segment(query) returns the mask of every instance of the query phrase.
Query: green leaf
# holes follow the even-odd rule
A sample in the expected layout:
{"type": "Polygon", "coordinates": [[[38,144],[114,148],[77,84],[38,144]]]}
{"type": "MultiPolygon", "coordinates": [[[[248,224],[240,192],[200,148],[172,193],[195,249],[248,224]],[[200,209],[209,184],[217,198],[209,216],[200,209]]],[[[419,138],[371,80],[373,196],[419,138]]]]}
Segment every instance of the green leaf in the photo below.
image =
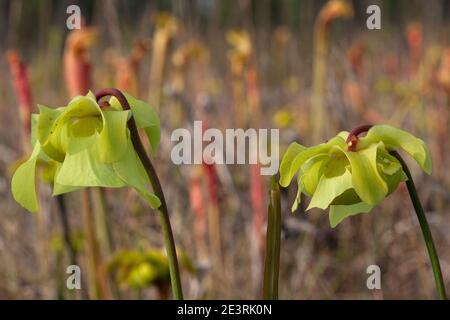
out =
{"type": "Polygon", "coordinates": [[[36,164],[41,148],[40,144],[41,143],[37,142],[29,159],[18,167],[14,174],[12,178],[11,187],[13,196],[16,201],[30,212],[37,212],[39,209],[36,193],[35,181],[36,169],[36,164]]]}
{"type": "Polygon", "coordinates": [[[368,213],[374,207],[363,202],[354,204],[350,205],[334,205],[330,206],[329,215],[330,227],[334,228],[347,217],[355,215],[362,213],[368,213]]]}
{"type": "MultiPolygon", "coordinates": [[[[153,152],[156,152],[160,142],[160,120],[156,111],[145,102],[134,97],[128,93],[124,93],[125,96],[130,106],[135,121],[138,128],[143,128],[150,142],[153,152]]],[[[119,110],[123,110],[119,102],[116,97],[111,97],[109,102],[112,108],[119,110]]]]}
{"type": "Polygon", "coordinates": [[[377,160],[377,156],[378,144],[374,144],[368,148],[354,152],[343,150],[350,162],[352,173],[352,182],[355,190],[358,195],[363,201],[370,205],[375,205],[381,202],[386,196],[388,192],[388,187],[378,171],[377,160]]]}
{"type": "Polygon", "coordinates": [[[376,125],[370,129],[365,137],[360,138],[357,147],[359,149],[367,148],[369,145],[383,141],[388,150],[398,149],[402,149],[415,159],[415,160],[427,174],[431,174],[432,168],[431,156],[428,148],[425,144],[424,141],[403,130],[386,125],[376,125]]]}
{"type": "Polygon", "coordinates": [[[150,184],[150,181],[144,167],[137,154],[132,144],[131,140],[129,140],[127,149],[126,153],[123,158],[119,161],[112,164],[114,170],[117,175],[122,179],[124,183],[133,187],[143,198],[147,200],[152,208],[156,208],[160,207],[161,203],[159,198],[155,195],[149,191],[147,185],[150,184]]]}
{"type": "Polygon", "coordinates": [[[67,155],[60,169],[55,178],[56,183],[67,186],[80,187],[92,187],[96,186],[101,187],[122,187],[126,185],[115,173],[111,165],[109,164],[104,164],[97,161],[93,149],[87,149],[72,155],[67,155]]]}
{"type": "MultiPolygon", "coordinates": [[[[314,193],[310,203],[307,209],[308,210],[315,207],[322,209],[326,209],[332,202],[336,198],[342,194],[346,191],[353,188],[352,179],[352,175],[346,168],[344,173],[340,175],[332,176],[331,174],[328,178],[326,175],[322,175],[319,183],[314,193]]],[[[341,170],[339,167],[337,170],[341,170]]]]}

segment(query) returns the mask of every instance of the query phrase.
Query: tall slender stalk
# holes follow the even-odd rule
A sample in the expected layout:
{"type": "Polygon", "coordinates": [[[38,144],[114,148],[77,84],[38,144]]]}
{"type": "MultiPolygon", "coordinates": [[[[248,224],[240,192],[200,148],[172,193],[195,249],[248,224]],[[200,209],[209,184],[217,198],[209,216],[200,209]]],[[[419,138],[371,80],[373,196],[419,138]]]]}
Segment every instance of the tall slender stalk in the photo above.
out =
{"type": "Polygon", "coordinates": [[[263,293],[263,298],[267,300],[274,300],[278,299],[278,287],[279,273],[280,253],[281,231],[281,212],[280,191],[276,176],[272,176],[271,181],[271,188],[269,194],[268,219],[266,242],[266,248],[263,293]]]}
{"type": "MultiPolygon", "coordinates": [[[[232,47],[229,53],[229,58],[231,73],[231,80],[233,103],[235,107],[236,121],[240,127],[257,127],[261,122],[261,97],[259,81],[259,75],[256,60],[256,55],[250,33],[244,30],[235,30],[227,32],[227,40],[232,47]]],[[[257,292],[261,291],[262,258],[264,254],[264,239],[262,233],[262,227],[264,220],[264,181],[260,174],[260,163],[249,165],[250,177],[250,186],[252,213],[252,225],[250,254],[252,263],[252,277],[257,292]]]]}
{"type": "Polygon", "coordinates": [[[203,162],[202,166],[204,175],[205,173],[208,192],[208,219],[207,217],[208,224],[208,228],[211,256],[213,260],[213,266],[217,274],[222,274],[224,259],[222,249],[221,224],[218,193],[218,179],[215,165],[203,162]]]}
{"type": "Polygon", "coordinates": [[[197,260],[202,261],[207,260],[207,256],[206,231],[206,226],[205,201],[203,196],[202,185],[201,172],[197,167],[192,174],[189,180],[189,191],[190,203],[193,211],[195,215],[194,225],[195,243],[196,248],[197,260]]]}
{"type": "Polygon", "coordinates": [[[105,202],[105,195],[102,189],[98,188],[90,188],[91,199],[94,212],[95,212],[94,219],[95,224],[96,228],[96,236],[98,240],[99,244],[100,250],[105,257],[109,257],[113,250],[112,237],[109,223],[109,219],[105,202]]]}
{"type": "Polygon", "coordinates": [[[438,295],[441,300],[447,300],[446,293],[443,278],[441,270],[438,256],[435,247],[430,229],[422,206],[412,177],[408,167],[400,155],[396,152],[392,150],[391,154],[398,159],[408,179],[406,182],[407,188],[413,205],[418,218],[419,222],[423,235],[430,260],[438,294],[438,295]]]}
{"type": "MultiPolygon", "coordinates": [[[[56,196],[56,200],[62,229],[63,237],[67,251],[68,251],[69,261],[71,265],[79,265],[77,255],[77,251],[73,242],[71,239],[71,233],[72,235],[71,227],[69,221],[68,213],[65,200],[64,195],[56,196]]],[[[88,297],[86,290],[81,290],[80,295],[82,299],[87,299],[88,297]]],[[[81,280],[83,289],[85,288],[83,278],[81,280]]]]}
{"type": "Polygon", "coordinates": [[[92,202],[90,198],[92,194],[89,189],[81,190],[81,197],[82,209],[81,211],[84,229],[86,236],[86,250],[88,271],[89,293],[89,297],[92,299],[99,299],[103,300],[112,298],[110,294],[107,279],[101,261],[100,249],[96,233],[94,217],[94,214],[92,210],[92,202]]]}
{"type": "MultiPolygon", "coordinates": [[[[89,272],[92,274],[88,275],[89,288],[89,295],[95,299],[108,299],[112,297],[109,286],[109,281],[105,271],[103,259],[104,255],[104,248],[108,248],[108,239],[99,235],[105,234],[103,226],[107,225],[107,221],[100,221],[105,218],[101,211],[105,206],[103,199],[101,195],[103,191],[95,188],[92,188],[81,191],[82,197],[82,208],[89,211],[82,213],[83,219],[83,228],[86,235],[87,263],[89,272]]],[[[94,28],[84,27],[81,29],[71,31],[66,40],[64,52],[64,71],[65,81],[68,92],[71,97],[86,94],[92,85],[92,67],[88,52],[90,47],[94,42],[96,38],[96,31],[94,28]]]]}
{"type": "Polygon", "coordinates": [[[89,198],[92,206],[96,240],[98,244],[99,252],[98,267],[102,270],[98,274],[100,278],[98,281],[104,284],[105,289],[109,298],[115,298],[119,296],[119,293],[114,283],[106,271],[106,259],[111,256],[113,249],[113,242],[109,216],[106,204],[105,194],[105,190],[98,187],[93,187],[88,189],[90,196],[89,198]]]}
{"type": "Polygon", "coordinates": [[[317,143],[327,136],[330,130],[329,126],[324,126],[323,123],[331,123],[327,120],[326,103],[325,98],[326,92],[328,43],[329,39],[328,34],[331,23],[338,18],[351,18],[353,15],[353,8],[350,2],[343,0],[329,0],[320,11],[314,26],[313,79],[311,104],[312,108],[311,117],[312,115],[313,140],[317,143]]]}
{"type": "Polygon", "coordinates": [[[72,242],[70,237],[71,233],[71,230],[69,222],[67,215],[67,211],[66,206],[64,199],[64,196],[61,195],[56,197],[57,205],[58,205],[59,215],[61,220],[61,224],[63,236],[69,255],[69,260],[72,265],[78,265],[76,253],[76,250],[72,242]]]}
{"type": "Polygon", "coordinates": [[[114,51],[109,58],[110,64],[114,67],[115,73],[115,85],[118,89],[129,93],[134,96],[139,96],[139,87],[138,83],[139,75],[139,65],[148,50],[148,45],[146,41],[141,40],[134,43],[133,48],[131,52],[128,56],[121,56],[114,51]]]}
{"type": "MultiPolygon", "coordinates": [[[[163,233],[164,241],[168,259],[173,295],[175,299],[182,300],[183,296],[180,276],[175,244],[164,194],[158,177],[151,161],[147,155],[141,140],[133,117],[132,116],[128,122],[128,127],[130,131],[131,140],[136,151],[144,167],[152,185],[154,192],[161,202],[161,206],[159,207],[160,221],[163,233]]],[[[99,100],[103,97],[108,96],[113,96],[117,98],[124,110],[129,110],[131,109],[124,95],[117,89],[109,88],[98,91],[96,95],[96,99],[99,100]]]]}
{"type": "Polygon", "coordinates": [[[148,99],[150,104],[158,110],[160,106],[162,89],[164,72],[166,61],[167,52],[171,38],[175,35],[178,29],[178,24],[177,19],[163,12],[155,17],[156,27],[152,42],[153,50],[150,70],[149,89],[149,95],[148,99]]]}
{"type": "Polygon", "coordinates": [[[23,151],[26,153],[30,152],[30,141],[31,129],[30,125],[31,119],[31,115],[33,111],[33,105],[28,71],[28,67],[21,59],[18,52],[14,51],[8,51],[6,55],[10,68],[12,80],[19,104],[19,108],[22,127],[22,143],[23,151]]]}
{"type": "MultiPolygon", "coordinates": [[[[18,52],[14,51],[8,51],[6,56],[9,64],[13,84],[19,104],[19,109],[22,128],[22,149],[25,155],[30,152],[31,130],[30,122],[33,109],[32,95],[28,71],[28,67],[21,59],[18,52]]],[[[48,226],[49,224],[49,215],[48,208],[41,208],[41,212],[36,217],[37,226],[36,233],[36,250],[39,257],[38,262],[38,273],[45,278],[50,270],[49,262],[50,252],[48,251],[49,245],[49,240],[48,236],[49,232],[48,226]]]]}

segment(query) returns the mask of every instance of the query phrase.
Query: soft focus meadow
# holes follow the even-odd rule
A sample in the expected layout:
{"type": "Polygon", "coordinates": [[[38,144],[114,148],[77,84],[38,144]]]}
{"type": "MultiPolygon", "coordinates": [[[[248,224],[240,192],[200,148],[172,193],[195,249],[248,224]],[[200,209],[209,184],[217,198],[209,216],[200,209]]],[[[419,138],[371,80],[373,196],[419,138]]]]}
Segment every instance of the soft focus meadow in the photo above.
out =
{"type": "MultiPolygon", "coordinates": [[[[196,299],[261,299],[266,230],[269,177],[259,175],[259,165],[174,165],[171,160],[171,132],[177,128],[192,128],[194,119],[211,128],[280,128],[280,157],[293,140],[309,146],[327,140],[338,132],[366,123],[384,123],[404,129],[423,139],[432,151],[433,174],[427,177],[416,164],[408,160],[433,233],[446,285],[450,287],[450,147],[450,0],[425,1],[255,0],[92,1],[19,0],[0,3],[0,299],[171,299],[169,273],[157,214],[131,189],[93,189],[88,193],[75,192],[64,197],[64,201],[52,197],[49,184],[39,183],[40,212],[33,214],[20,207],[12,198],[10,187],[12,173],[30,152],[30,115],[39,105],[64,106],[74,96],[114,86],[152,104],[161,117],[161,146],[153,159],[167,199],[179,258],[185,298],[196,299]],[[83,29],[70,31],[66,28],[67,6],[79,4],[83,18],[83,29]],[[81,266],[82,289],[71,291],[66,288],[66,267],[72,264],[81,266]],[[366,29],[366,8],[373,3],[381,6],[381,30],[366,29]]],[[[316,209],[306,212],[307,198],[294,214],[289,211],[297,190],[294,185],[281,191],[282,227],[279,297],[283,299],[420,299],[435,297],[435,285],[421,232],[404,184],[374,211],[345,220],[336,229],[330,229],[327,213],[316,209]],[[381,290],[366,289],[367,267],[374,264],[381,267],[381,290]]]]}

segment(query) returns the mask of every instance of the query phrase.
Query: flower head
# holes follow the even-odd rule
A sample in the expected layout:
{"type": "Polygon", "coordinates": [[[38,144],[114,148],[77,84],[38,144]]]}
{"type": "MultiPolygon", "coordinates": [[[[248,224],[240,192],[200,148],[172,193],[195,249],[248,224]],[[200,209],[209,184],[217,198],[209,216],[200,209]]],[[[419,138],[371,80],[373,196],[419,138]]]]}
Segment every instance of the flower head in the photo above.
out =
{"type": "Polygon", "coordinates": [[[76,190],[85,187],[119,187],[130,186],[137,190],[141,196],[148,200],[151,206],[156,208],[160,206],[160,201],[148,188],[150,182],[145,170],[133,146],[127,124],[128,120],[133,116],[138,127],[144,129],[148,136],[153,150],[158,147],[160,135],[160,123],[156,112],[145,103],[126,94],[126,98],[132,110],[123,110],[116,98],[111,98],[107,107],[102,109],[93,94],[89,92],[86,96],[80,96],[73,98],[67,106],[56,108],[51,108],[39,105],[39,114],[33,115],[32,120],[32,137],[33,151],[29,159],[17,168],[12,179],[12,192],[15,200],[28,210],[34,212],[38,210],[38,205],[35,188],[35,175],[37,162],[42,161],[52,164],[53,170],[53,195],[58,195],[76,190]]]}
{"type": "MultiPolygon", "coordinates": [[[[128,250],[118,251],[110,260],[107,265],[107,270],[114,275],[114,279],[121,288],[127,288],[142,289],[154,285],[166,285],[170,284],[170,277],[169,266],[167,256],[164,252],[158,249],[150,248],[152,249],[128,250]]],[[[194,274],[196,270],[190,258],[181,250],[180,255],[181,266],[185,268],[188,272],[194,274]]]]}
{"type": "Polygon", "coordinates": [[[333,228],[346,217],[360,213],[369,212],[372,208],[380,203],[397,188],[400,182],[408,180],[398,159],[389,153],[399,148],[409,154],[421,167],[426,173],[431,174],[432,166],[429,151],[423,141],[404,131],[387,125],[377,125],[370,128],[364,137],[359,138],[354,133],[342,132],[327,142],[313,147],[307,148],[295,142],[290,145],[283,158],[280,167],[280,185],[287,187],[297,172],[298,191],[296,199],[292,207],[292,211],[296,210],[301,198],[301,192],[312,198],[307,210],[316,207],[322,209],[330,208],[329,214],[330,224],[333,228]]]}

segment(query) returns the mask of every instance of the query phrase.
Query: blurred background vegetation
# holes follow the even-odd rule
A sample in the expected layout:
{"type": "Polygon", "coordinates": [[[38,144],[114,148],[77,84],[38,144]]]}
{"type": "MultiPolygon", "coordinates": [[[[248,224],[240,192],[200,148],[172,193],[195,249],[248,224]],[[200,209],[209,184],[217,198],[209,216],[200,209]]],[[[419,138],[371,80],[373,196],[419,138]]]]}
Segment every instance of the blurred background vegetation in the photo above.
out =
{"type": "MultiPolygon", "coordinates": [[[[193,120],[203,120],[205,125],[220,129],[241,127],[280,128],[280,153],[294,140],[306,145],[327,139],[340,130],[349,130],[361,123],[387,123],[409,131],[424,139],[432,151],[434,171],[431,177],[425,176],[411,164],[437,246],[446,283],[450,287],[450,177],[447,168],[450,159],[449,138],[450,100],[450,0],[381,1],[245,0],[101,1],[1,0],[0,6],[0,299],[49,299],[170,298],[167,269],[157,217],[143,201],[127,190],[92,191],[88,215],[79,194],[71,194],[61,203],[52,198],[49,185],[40,184],[41,212],[32,216],[15,203],[10,192],[10,181],[13,170],[29,150],[29,113],[37,110],[36,103],[52,106],[65,105],[72,96],[105,87],[115,86],[150,102],[158,111],[162,120],[162,145],[154,160],[167,198],[182,267],[182,276],[186,298],[260,298],[264,247],[268,179],[259,175],[259,167],[243,165],[219,166],[209,165],[175,166],[170,160],[172,130],[181,127],[191,128],[193,120]],[[82,291],[70,291],[65,287],[66,267],[74,262],[82,267],[82,291]],[[66,29],[67,7],[72,4],[80,5],[85,25],[79,32],[66,29]],[[366,7],[375,3],[381,7],[381,30],[367,30],[366,7]]],[[[316,210],[305,215],[306,202],[292,215],[289,210],[296,192],[294,185],[282,193],[283,222],[280,282],[280,297],[286,299],[377,299],[434,297],[434,284],[423,241],[406,190],[402,188],[372,212],[345,221],[335,230],[330,230],[327,214],[316,210]],[[380,265],[382,272],[382,290],[369,291],[366,286],[366,267],[372,264],[380,265]]]]}

